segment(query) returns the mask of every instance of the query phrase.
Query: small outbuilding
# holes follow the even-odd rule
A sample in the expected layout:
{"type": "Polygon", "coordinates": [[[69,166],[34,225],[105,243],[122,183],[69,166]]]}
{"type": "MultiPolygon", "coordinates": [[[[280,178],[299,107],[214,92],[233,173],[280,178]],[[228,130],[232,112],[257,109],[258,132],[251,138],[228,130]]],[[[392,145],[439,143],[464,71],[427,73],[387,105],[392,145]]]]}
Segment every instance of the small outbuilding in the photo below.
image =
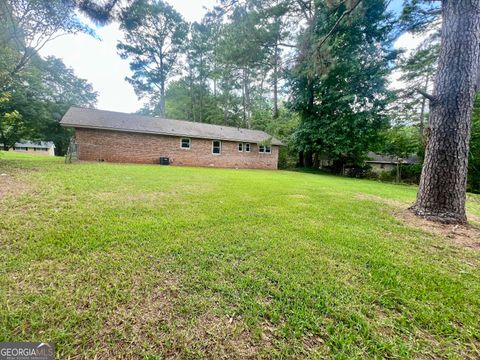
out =
{"type": "Polygon", "coordinates": [[[382,154],[378,154],[373,152],[369,152],[367,156],[368,156],[367,164],[371,166],[373,172],[380,173],[385,172],[389,172],[397,168],[397,166],[402,164],[407,165],[419,164],[420,162],[419,158],[415,155],[411,155],[405,158],[400,158],[395,156],[382,154]]]}
{"type": "Polygon", "coordinates": [[[36,142],[34,141],[28,141],[24,140],[15,144],[10,150],[15,152],[26,153],[37,155],[55,156],[55,146],[53,142],[41,141],[36,142]]]}
{"type": "Polygon", "coordinates": [[[61,121],[61,126],[75,128],[75,146],[78,160],[155,164],[166,164],[186,166],[265,169],[277,169],[279,149],[282,143],[263,131],[154,117],[93,109],[71,107],[61,121]]]}

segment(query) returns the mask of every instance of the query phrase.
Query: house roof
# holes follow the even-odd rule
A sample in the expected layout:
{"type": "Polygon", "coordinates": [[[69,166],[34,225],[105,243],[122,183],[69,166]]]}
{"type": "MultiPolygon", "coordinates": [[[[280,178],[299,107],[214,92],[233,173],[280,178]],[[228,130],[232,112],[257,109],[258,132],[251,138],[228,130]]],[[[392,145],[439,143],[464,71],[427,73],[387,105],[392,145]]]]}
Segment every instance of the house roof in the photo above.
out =
{"type": "Polygon", "coordinates": [[[60,122],[62,126],[67,127],[111,130],[131,132],[157,134],[198,138],[260,143],[271,139],[272,145],[284,145],[277,139],[272,137],[263,131],[216,125],[186,121],[167,119],[162,118],[93,109],[75,107],[71,107],[64,116],[60,122]]]}
{"type": "Polygon", "coordinates": [[[55,147],[54,143],[53,142],[41,141],[36,141],[22,140],[22,142],[17,143],[13,146],[18,147],[38,148],[48,148],[55,147]]]}
{"type": "Polygon", "coordinates": [[[420,163],[419,159],[417,155],[409,155],[407,158],[399,159],[395,156],[382,154],[378,154],[373,152],[369,152],[367,156],[368,156],[368,160],[366,161],[367,163],[394,164],[400,163],[407,164],[418,164],[420,163]]]}

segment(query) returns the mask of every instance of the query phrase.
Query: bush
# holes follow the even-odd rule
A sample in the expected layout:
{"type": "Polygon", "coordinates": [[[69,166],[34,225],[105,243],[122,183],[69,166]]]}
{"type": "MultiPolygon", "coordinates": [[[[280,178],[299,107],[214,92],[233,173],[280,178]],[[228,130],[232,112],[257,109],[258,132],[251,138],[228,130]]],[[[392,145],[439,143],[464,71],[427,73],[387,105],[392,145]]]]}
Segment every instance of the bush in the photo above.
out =
{"type": "Polygon", "coordinates": [[[370,172],[370,166],[351,166],[345,168],[345,175],[349,177],[362,178],[363,178],[367,177],[370,172]]]}
{"type": "MultiPolygon", "coordinates": [[[[422,165],[420,164],[403,164],[400,166],[401,176],[401,180],[405,182],[418,184],[419,183],[422,170],[422,165]]],[[[392,171],[394,178],[396,175],[396,170],[392,171]]]]}
{"type": "Polygon", "coordinates": [[[278,167],[280,169],[288,169],[295,168],[297,161],[296,155],[292,155],[287,146],[282,146],[279,148],[279,152],[278,167]]]}

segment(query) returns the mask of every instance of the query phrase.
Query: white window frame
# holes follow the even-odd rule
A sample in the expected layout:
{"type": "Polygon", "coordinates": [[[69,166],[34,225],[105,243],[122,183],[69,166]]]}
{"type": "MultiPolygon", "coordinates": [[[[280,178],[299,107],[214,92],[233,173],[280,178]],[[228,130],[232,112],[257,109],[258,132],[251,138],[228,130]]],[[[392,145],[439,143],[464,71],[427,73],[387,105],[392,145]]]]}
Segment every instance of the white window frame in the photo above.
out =
{"type": "Polygon", "coordinates": [[[242,143],[238,143],[237,148],[238,146],[238,152],[243,152],[244,150],[244,144],[242,143]]]}
{"type": "Polygon", "coordinates": [[[244,151],[248,153],[251,151],[251,144],[249,143],[244,143],[244,151]],[[248,145],[248,150],[247,148],[248,145]]]}
{"type": "Polygon", "coordinates": [[[181,138],[180,139],[180,148],[183,150],[190,150],[191,146],[191,138],[183,137],[181,138]],[[183,147],[183,140],[188,140],[188,147],[183,147]]]}
{"type": "Polygon", "coordinates": [[[222,142],[219,140],[212,140],[212,154],[216,156],[217,156],[221,155],[222,149],[222,142]],[[219,153],[215,153],[214,150],[215,146],[214,143],[217,142],[219,143],[219,153]]]}
{"type": "Polygon", "coordinates": [[[260,145],[258,146],[259,150],[259,153],[262,154],[271,154],[272,152],[271,146],[267,145],[260,145]]]}

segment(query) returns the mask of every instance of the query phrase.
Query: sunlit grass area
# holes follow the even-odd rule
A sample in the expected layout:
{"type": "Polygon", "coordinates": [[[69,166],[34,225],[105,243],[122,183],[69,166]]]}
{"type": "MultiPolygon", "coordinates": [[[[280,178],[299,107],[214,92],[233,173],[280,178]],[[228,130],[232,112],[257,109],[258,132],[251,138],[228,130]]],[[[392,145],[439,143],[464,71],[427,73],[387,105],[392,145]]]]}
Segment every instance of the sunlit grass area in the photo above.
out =
{"type": "MultiPolygon", "coordinates": [[[[0,341],[54,341],[58,358],[121,359],[285,357],[296,358],[480,358],[480,251],[452,244],[447,237],[428,233],[394,216],[394,210],[414,201],[416,187],[296,172],[212,169],[90,163],[64,164],[62,159],[4,153],[0,155],[0,263],[0,341]]],[[[473,218],[480,216],[479,196],[470,196],[468,208],[473,218]]]]}

